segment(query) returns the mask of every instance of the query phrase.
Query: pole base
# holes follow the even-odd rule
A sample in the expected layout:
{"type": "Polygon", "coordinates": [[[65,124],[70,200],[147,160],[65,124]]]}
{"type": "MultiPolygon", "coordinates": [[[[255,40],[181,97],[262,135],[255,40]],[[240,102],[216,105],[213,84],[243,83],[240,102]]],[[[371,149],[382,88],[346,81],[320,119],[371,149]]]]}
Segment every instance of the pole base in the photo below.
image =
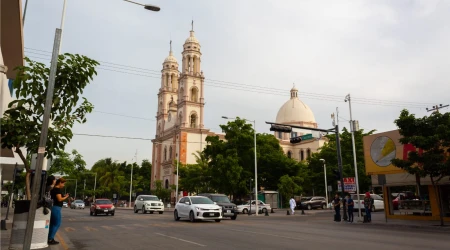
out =
{"type": "Polygon", "coordinates": [[[290,215],[289,209],[288,211],[287,209],[287,214],[285,215],[290,215]]]}
{"type": "Polygon", "coordinates": [[[304,209],[302,209],[302,213],[300,214],[305,215],[304,209]]]}
{"type": "Polygon", "coordinates": [[[6,225],[6,220],[1,220],[1,230],[7,230],[6,225]]]}

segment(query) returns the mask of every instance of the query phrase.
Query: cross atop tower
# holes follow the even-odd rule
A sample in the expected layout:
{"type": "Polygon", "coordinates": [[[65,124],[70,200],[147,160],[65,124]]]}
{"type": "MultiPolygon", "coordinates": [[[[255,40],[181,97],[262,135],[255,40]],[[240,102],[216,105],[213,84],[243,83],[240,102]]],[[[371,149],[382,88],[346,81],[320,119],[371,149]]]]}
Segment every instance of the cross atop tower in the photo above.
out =
{"type": "Polygon", "coordinates": [[[194,21],[192,18],[191,27],[191,31],[194,31],[194,21]]]}
{"type": "Polygon", "coordinates": [[[170,52],[172,52],[172,40],[170,40],[170,52]]]}

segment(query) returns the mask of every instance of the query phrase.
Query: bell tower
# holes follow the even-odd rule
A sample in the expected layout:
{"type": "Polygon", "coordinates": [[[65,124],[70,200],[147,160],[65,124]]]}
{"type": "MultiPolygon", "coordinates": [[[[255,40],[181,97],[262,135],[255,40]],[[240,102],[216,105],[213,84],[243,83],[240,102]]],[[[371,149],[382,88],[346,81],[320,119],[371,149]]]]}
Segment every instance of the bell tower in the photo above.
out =
{"type": "Polygon", "coordinates": [[[190,32],[190,35],[186,40],[183,46],[182,59],[182,72],[180,78],[180,83],[178,95],[178,119],[180,127],[199,129],[204,128],[203,118],[204,112],[204,77],[203,72],[201,69],[201,46],[195,35],[192,21],[192,28],[190,32]]]}

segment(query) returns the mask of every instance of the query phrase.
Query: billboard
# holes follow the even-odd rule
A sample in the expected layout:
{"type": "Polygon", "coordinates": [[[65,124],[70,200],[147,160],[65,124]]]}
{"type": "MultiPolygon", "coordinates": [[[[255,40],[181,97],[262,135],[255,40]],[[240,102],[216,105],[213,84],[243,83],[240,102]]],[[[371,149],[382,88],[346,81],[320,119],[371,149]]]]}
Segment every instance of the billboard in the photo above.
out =
{"type": "MultiPolygon", "coordinates": [[[[355,177],[346,177],[348,178],[343,178],[344,184],[344,188],[345,192],[351,193],[355,193],[356,191],[356,184],[355,177]]],[[[340,181],[338,181],[338,192],[340,192],[342,191],[342,187],[340,181]]]]}
{"type": "Polygon", "coordinates": [[[385,174],[389,174],[404,173],[405,171],[392,165],[391,160],[396,158],[399,159],[406,159],[409,152],[417,149],[411,145],[408,144],[404,145],[399,142],[399,140],[401,137],[398,130],[397,130],[371,135],[363,137],[364,153],[366,172],[369,175],[385,174]]]}

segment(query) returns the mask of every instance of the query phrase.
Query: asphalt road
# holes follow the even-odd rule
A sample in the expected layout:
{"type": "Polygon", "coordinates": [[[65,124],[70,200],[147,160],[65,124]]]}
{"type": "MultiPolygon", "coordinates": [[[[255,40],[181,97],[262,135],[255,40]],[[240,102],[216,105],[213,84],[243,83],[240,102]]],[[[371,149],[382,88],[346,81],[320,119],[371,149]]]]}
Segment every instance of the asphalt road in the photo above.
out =
{"type": "Polygon", "coordinates": [[[64,249],[149,249],[155,247],[163,249],[266,249],[334,249],[359,249],[370,250],[409,249],[449,249],[450,242],[449,231],[432,231],[410,228],[383,227],[358,223],[351,224],[333,222],[332,215],[320,210],[315,213],[308,212],[307,216],[298,215],[290,216],[280,213],[257,217],[244,215],[238,216],[237,221],[223,220],[219,223],[213,222],[202,222],[174,221],[172,212],[166,212],[162,215],[156,214],[134,214],[132,210],[117,210],[114,217],[110,216],[89,216],[89,209],[81,210],[74,210],[66,208],[63,211],[63,222],[59,232],[64,240],[64,249]]]}

